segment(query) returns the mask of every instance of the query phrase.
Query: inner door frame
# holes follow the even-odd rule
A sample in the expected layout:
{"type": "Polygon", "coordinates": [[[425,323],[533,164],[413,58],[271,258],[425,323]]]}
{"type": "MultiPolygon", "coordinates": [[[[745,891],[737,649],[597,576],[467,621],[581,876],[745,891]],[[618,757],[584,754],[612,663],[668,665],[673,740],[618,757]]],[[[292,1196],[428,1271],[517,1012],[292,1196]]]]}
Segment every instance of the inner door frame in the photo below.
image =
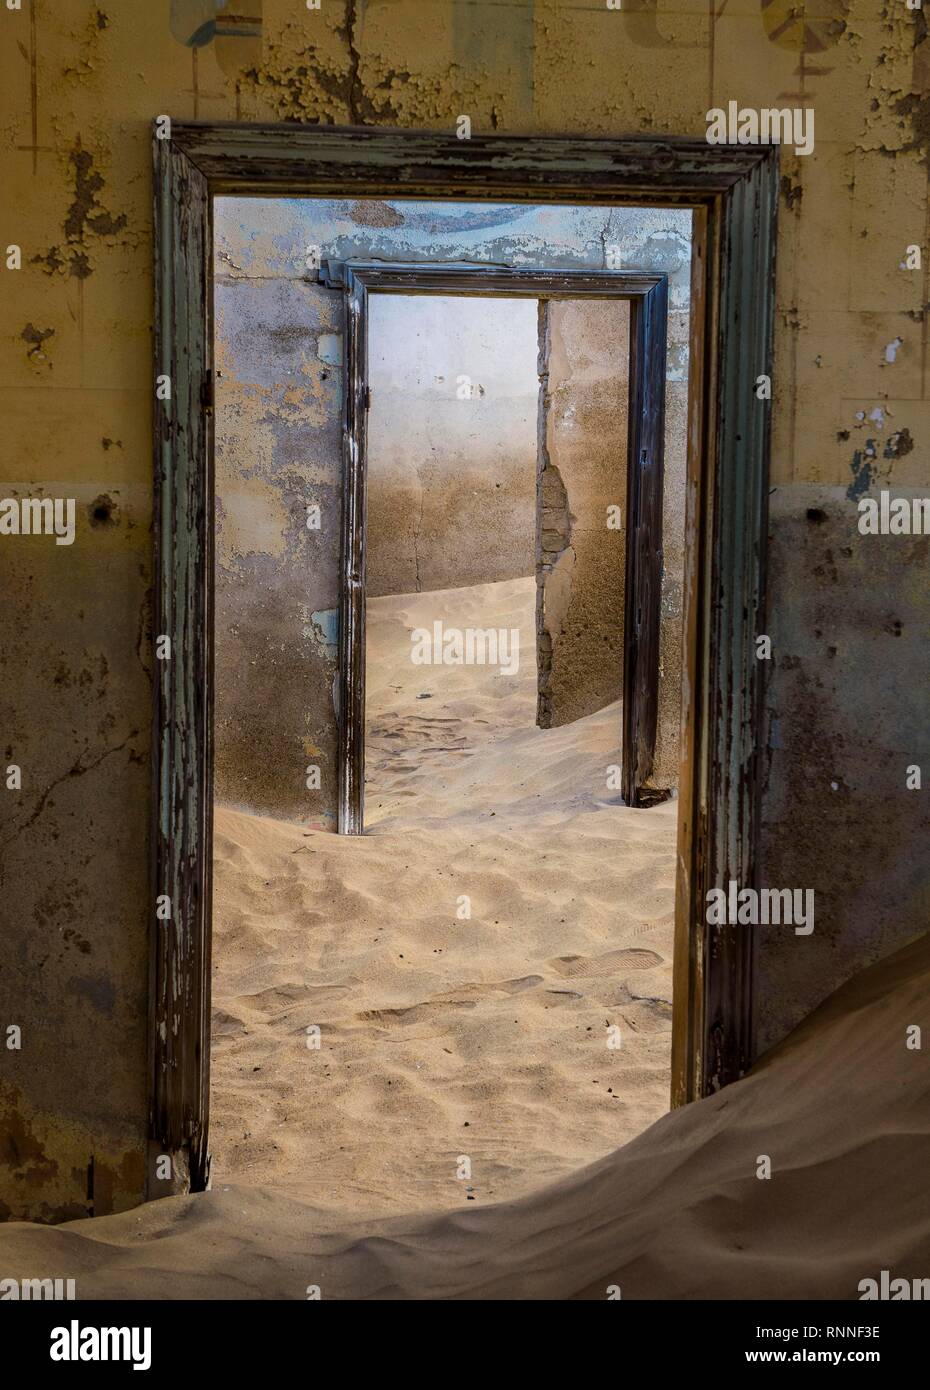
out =
{"type": "Polygon", "coordinates": [[[712,887],[756,887],[764,663],[757,662],[755,636],[765,631],[765,565],[771,410],[767,392],[757,397],[756,378],[771,375],[778,178],[777,146],[708,145],[703,139],[644,136],[606,138],[491,135],[365,127],[185,122],[153,121],[155,254],[154,635],[171,638],[170,657],[161,642],[153,687],[152,904],[150,914],[150,1136],[152,1153],[171,1156],[172,1182],[149,1180],[149,1195],[204,1187],[208,1177],[212,811],[213,622],[212,201],[215,195],[406,198],[693,208],[692,315],[682,733],[672,1045],[672,1104],[707,1095],[741,1076],[752,1059],[752,937],[743,928],[705,924],[706,893],[712,887]]]}
{"type": "Polygon", "coordinates": [[[625,615],[622,688],[621,791],[627,806],[641,804],[641,788],[652,773],[656,734],[655,712],[659,677],[660,592],[645,593],[635,621],[640,535],[658,527],[661,565],[662,484],[664,475],[664,412],[668,291],[666,274],[623,271],[542,270],[463,263],[391,263],[367,260],[328,261],[319,278],[326,287],[344,291],[344,337],[343,516],[339,650],[339,779],[338,830],[345,835],[364,833],[366,553],[367,515],[368,301],[370,293],[440,295],[548,300],[615,299],[630,303],[625,571],[625,615]],[[649,470],[659,505],[643,517],[641,472],[649,470]]]}

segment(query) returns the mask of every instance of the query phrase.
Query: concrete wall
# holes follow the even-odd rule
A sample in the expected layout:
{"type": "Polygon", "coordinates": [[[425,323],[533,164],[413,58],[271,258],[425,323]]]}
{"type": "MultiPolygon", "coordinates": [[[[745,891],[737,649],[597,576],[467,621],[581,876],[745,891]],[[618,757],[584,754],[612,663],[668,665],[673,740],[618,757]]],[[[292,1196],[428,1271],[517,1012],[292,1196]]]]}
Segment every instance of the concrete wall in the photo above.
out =
{"type": "Polygon", "coordinates": [[[367,583],[370,596],[473,585],[530,575],[534,570],[537,379],[537,301],[474,299],[458,296],[370,296],[369,364],[372,399],[368,422],[368,518],[367,583]]]}
{"type": "MultiPolygon", "coordinates": [[[[900,862],[922,863],[927,838],[917,813],[928,793],[879,801],[891,729],[902,746],[922,747],[926,716],[915,708],[921,642],[915,622],[890,639],[903,679],[890,690],[883,639],[863,647],[852,682],[823,682],[828,656],[812,649],[812,617],[825,593],[838,638],[857,628],[865,601],[890,608],[927,562],[890,543],[839,566],[829,531],[811,529],[803,578],[786,582],[810,486],[859,487],[872,470],[890,485],[928,489],[928,192],[930,43],[924,14],[888,0],[831,0],[806,22],[777,23],[752,0],[712,7],[686,0],[626,0],[623,8],[534,0],[503,6],[439,0],[329,0],[318,13],[286,0],[251,0],[257,23],[230,37],[173,7],[103,0],[24,0],[22,11],[0,10],[3,121],[0,157],[8,207],[3,242],[22,246],[23,269],[0,269],[4,493],[75,495],[81,510],[77,541],[67,550],[33,537],[0,539],[5,759],[23,766],[22,791],[2,791],[5,947],[0,987],[0,1022],[23,1025],[23,1052],[1,1051],[5,1130],[20,1136],[4,1153],[0,1198],[13,1213],[57,1217],[88,1209],[88,1165],[108,1174],[94,1189],[93,1210],[112,1210],[142,1197],[145,1136],[145,981],[151,912],[147,879],[151,656],[150,627],[152,451],[150,119],[160,112],[209,120],[287,120],[421,126],[450,130],[464,111],[479,131],[703,134],[711,105],[772,106],[799,89],[816,114],[816,149],[808,158],[784,153],[775,334],[773,478],[793,523],[773,526],[770,542],[775,634],[814,693],[820,728],[858,728],[819,765],[791,709],[792,690],[775,668],[769,702],[780,731],[766,791],[766,854],[779,873],[790,871],[774,809],[790,809],[799,837],[816,833],[815,887],[830,882],[835,902],[816,949],[831,961],[829,975],[813,977],[805,939],[782,934],[762,944],[760,967],[767,1039],[780,1034],[815,996],[927,922],[914,898],[904,895],[879,928],[860,898],[864,865],[881,886],[890,844],[900,862]],[[792,794],[809,780],[818,813],[806,826],[792,794]],[[923,270],[902,270],[906,246],[923,245],[923,270]],[[111,499],[110,521],[90,521],[98,496],[111,499]]],[[[499,209],[500,225],[468,234],[490,259],[500,238],[513,258],[536,254],[539,234],[563,215],[499,209]]],[[[688,258],[671,212],[636,223],[632,263],[680,266],[688,258]]],[[[600,265],[617,220],[590,208],[570,221],[579,238],[564,250],[569,262],[600,265]]],[[[301,275],[276,226],[249,237],[242,274],[301,275]]],[[[407,205],[381,214],[396,224],[403,253],[424,255],[451,241],[407,205]]],[[[358,250],[390,247],[389,228],[361,225],[343,203],[335,241],[358,250]]],[[[930,585],[912,600],[925,617],[930,585]]]]}
{"type": "Polygon", "coordinates": [[[279,279],[266,284],[222,273],[215,284],[216,347],[215,798],[257,812],[302,820],[314,828],[334,829],[337,789],[333,688],[336,675],[340,578],[334,537],[339,535],[342,499],[340,377],[329,360],[334,328],[342,326],[338,298],[298,279],[279,279]],[[307,789],[306,768],[320,767],[320,789],[307,789]]]}
{"type": "Polygon", "coordinates": [[[601,709],[622,694],[625,541],[623,529],[608,529],[608,508],[616,507],[623,526],[626,520],[626,489],[630,314],[627,302],[555,301],[541,306],[539,337],[544,393],[541,405],[539,467],[542,505],[537,576],[537,647],[539,667],[538,721],[542,727],[556,727],[601,709]]]}

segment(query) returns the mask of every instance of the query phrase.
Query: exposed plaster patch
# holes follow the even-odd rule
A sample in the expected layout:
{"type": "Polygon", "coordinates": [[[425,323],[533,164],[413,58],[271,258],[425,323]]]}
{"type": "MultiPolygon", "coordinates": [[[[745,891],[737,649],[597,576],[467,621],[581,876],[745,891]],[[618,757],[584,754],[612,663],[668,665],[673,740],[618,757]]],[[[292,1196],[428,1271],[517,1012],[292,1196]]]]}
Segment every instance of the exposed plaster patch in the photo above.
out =
{"type": "Polygon", "coordinates": [[[343,26],[337,27],[336,32],[345,43],[349,52],[349,64],[347,104],[354,123],[358,123],[357,118],[362,96],[360,73],[361,56],[356,40],[356,33],[358,25],[358,0],[346,0],[345,18],[343,26]]]}
{"type": "Polygon", "coordinates": [[[216,542],[218,555],[223,566],[234,569],[248,556],[281,557],[285,553],[290,520],[280,492],[269,482],[259,476],[244,477],[241,473],[224,482],[218,517],[216,542]]]}
{"type": "Polygon", "coordinates": [[[19,1090],[6,1082],[4,1086],[4,1123],[3,1156],[5,1161],[17,1174],[18,1179],[27,1186],[34,1186],[40,1190],[45,1183],[50,1183],[58,1173],[58,1164],[49,1158],[42,1143],[22,1114],[16,1102],[20,1096],[19,1090]]]}
{"type": "Polygon", "coordinates": [[[686,340],[675,343],[668,343],[667,354],[666,379],[669,382],[682,382],[686,380],[689,357],[689,346],[686,340]]]}
{"type": "Polygon", "coordinates": [[[315,638],[325,650],[325,654],[331,659],[335,657],[338,649],[339,625],[339,612],[337,608],[314,611],[311,616],[315,638]]]}
{"type": "Polygon", "coordinates": [[[65,263],[57,246],[51,248],[45,253],[32,257],[32,263],[42,266],[46,274],[53,275],[64,267],[65,263]]]}
{"type": "Polygon", "coordinates": [[[358,225],[374,227],[396,227],[404,224],[405,219],[402,213],[386,202],[379,200],[361,200],[353,203],[349,209],[348,216],[358,225]]]}
{"type": "Polygon", "coordinates": [[[94,167],[94,156],[90,151],[84,150],[79,137],[68,159],[74,170],[74,199],[68,211],[64,225],[65,234],[69,242],[85,243],[87,229],[100,236],[113,236],[125,227],[127,219],[125,213],[114,217],[104,209],[97,196],[104,186],[103,176],[94,167]]]}
{"type": "Polygon", "coordinates": [[[340,366],[342,361],[342,335],[324,333],[319,335],[317,346],[317,353],[319,360],[332,366],[340,366]]]}
{"type": "Polygon", "coordinates": [[[30,322],[22,329],[21,339],[30,345],[27,350],[27,356],[34,365],[45,363],[51,366],[48,356],[43,350],[43,344],[55,334],[55,329],[51,328],[44,330],[39,330],[30,322]]]}
{"type": "Polygon", "coordinates": [[[573,586],[573,575],[577,558],[574,548],[569,544],[563,549],[546,577],[543,593],[543,609],[545,628],[551,643],[551,653],[555,650],[563,631],[571,603],[573,586]]]}

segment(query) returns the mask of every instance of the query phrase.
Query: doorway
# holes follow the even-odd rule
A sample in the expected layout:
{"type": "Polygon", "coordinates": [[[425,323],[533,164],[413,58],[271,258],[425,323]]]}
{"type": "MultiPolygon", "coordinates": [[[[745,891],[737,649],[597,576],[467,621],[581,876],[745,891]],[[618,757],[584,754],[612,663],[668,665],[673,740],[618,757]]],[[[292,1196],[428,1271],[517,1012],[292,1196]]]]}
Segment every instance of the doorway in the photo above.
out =
{"type": "MultiPolygon", "coordinates": [[[[657,726],[663,542],[665,387],[668,292],[666,275],[640,272],[564,270],[545,272],[521,268],[350,262],[327,264],[321,280],[330,288],[341,288],[345,295],[345,352],[344,499],[340,617],[339,831],[348,834],[362,833],[364,794],[365,632],[369,378],[369,302],[371,294],[463,295],[506,299],[535,297],[542,303],[541,370],[548,374],[547,344],[548,318],[561,303],[618,300],[628,305],[627,381],[616,383],[615,394],[625,394],[625,436],[614,443],[627,477],[617,480],[626,509],[616,506],[615,532],[622,528],[625,535],[624,573],[614,581],[623,595],[622,718],[622,792],[628,806],[645,805],[664,799],[665,789],[652,786],[657,726]]],[[[560,501],[551,495],[551,478],[559,475],[546,459],[547,441],[541,435],[536,479],[537,585],[537,632],[545,638],[546,533],[560,501]]],[[[552,716],[550,681],[540,679],[540,704],[548,723],[552,716]]],[[[612,521],[608,502],[596,549],[604,553],[612,521]]],[[[477,383],[461,372],[465,401],[477,383]]]]}
{"type": "Polygon", "coordinates": [[[702,910],[708,886],[754,879],[761,677],[755,658],[755,636],[764,624],[762,564],[770,407],[752,388],[758,373],[770,373],[777,149],[709,146],[688,140],[571,141],[478,136],[464,149],[454,137],[429,132],[347,131],[284,127],[216,127],[176,122],[169,141],[155,141],[158,225],[156,372],[158,378],[155,629],[174,643],[156,681],[153,887],[158,900],[171,902],[170,918],[152,922],[152,1149],[171,1154],[180,1186],[202,1187],[208,1175],[208,1132],[212,802],[212,467],[212,199],[220,192],[253,196],[271,188],[295,193],[364,196],[583,201],[628,206],[644,200],[693,208],[692,391],[689,400],[688,534],[683,641],[688,698],[683,736],[679,825],[673,1089],[675,1104],[708,1092],[741,1075],[750,1051],[751,957],[745,935],[720,930],[711,945],[702,910]]]}

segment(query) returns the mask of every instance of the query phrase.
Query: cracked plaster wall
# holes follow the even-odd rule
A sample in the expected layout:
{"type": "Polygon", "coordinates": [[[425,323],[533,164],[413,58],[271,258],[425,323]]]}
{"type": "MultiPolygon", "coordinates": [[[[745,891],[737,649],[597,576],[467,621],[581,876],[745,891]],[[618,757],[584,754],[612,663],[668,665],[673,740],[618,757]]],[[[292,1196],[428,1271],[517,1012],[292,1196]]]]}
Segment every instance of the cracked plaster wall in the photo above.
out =
{"type": "MultiPolygon", "coordinates": [[[[812,486],[832,488],[849,534],[849,487],[927,487],[930,426],[927,369],[930,47],[925,16],[894,0],[829,0],[810,14],[739,0],[724,7],[687,0],[626,0],[621,11],[553,0],[486,6],[439,0],[329,0],[314,14],[290,0],[258,0],[191,17],[175,6],[24,0],[20,12],[0,10],[0,156],[7,199],[4,242],[22,246],[23,270],[0,269],[4,495],[74,495],[80,524],[73,548],[21,536],[0,543],[4,755],[24,768],[21,792],[3,791],[5,948],[0,977],[0,1022],[23,1026],[23,1052],[2,1054],[7,1123],[0,1183],[1,1210],[49,1219],[128,1206],[144,1195],[145,983],[151,906],[147,881],[150,711],[151,304],[150,122],[153,116],[416,125],[450,130],[464,111],[479,130],[617,135],[635,132],[703,134],[707,108],[734,100],[745,106],[782,105],[785,92],[816,111],[816,150],[808,159],[784,154],[775,336],[773,483],[778,489],[769,542],[774,658],[767,703],[781,733],[771,747],[764,807],[764,866],[771,881],[806,871],[831,908],[818,917],[815,955],[778,936],[760,946],[764,1041],[771,1042],[836,981],[925,924],[920,903],[892,878],[880,925],[861,900],[864,862],[872,866],[869,902],[877,902],[889,843],[899,862],[925,863],[924,801],[884,782],[891,727],[894,759],[927,763],[925,715],[915,705],[927,608],[926,557],[919,547],[847,535],[857,561],[827,580],[829,532],[811,530],[809,563],[794,565],[812,486]],[[811,645],[828,582],[828,621],[852,636],[864,625],[876,640],[855,642],[842,681],[822,680],[828,657],[811,645]],[[889,647],[873,610],[906,584],[913,615],[889,647]],[[803,678],[823,732],[813,747],[792,702],[803,678]],[[805,866],[790,858],[800,832],[816,830],[819,854],[805,866]],[[103,495],[113,503],[112,522],[93,526],[87,508],[103,495]],[[922,270],[902,269],[908,244],[923,246],[922,270]],[[841,743],[829,739],[836,728],[860,730],[841,743]]],[[[595,229],[584,254],[601,265],[595,229]]]]}

